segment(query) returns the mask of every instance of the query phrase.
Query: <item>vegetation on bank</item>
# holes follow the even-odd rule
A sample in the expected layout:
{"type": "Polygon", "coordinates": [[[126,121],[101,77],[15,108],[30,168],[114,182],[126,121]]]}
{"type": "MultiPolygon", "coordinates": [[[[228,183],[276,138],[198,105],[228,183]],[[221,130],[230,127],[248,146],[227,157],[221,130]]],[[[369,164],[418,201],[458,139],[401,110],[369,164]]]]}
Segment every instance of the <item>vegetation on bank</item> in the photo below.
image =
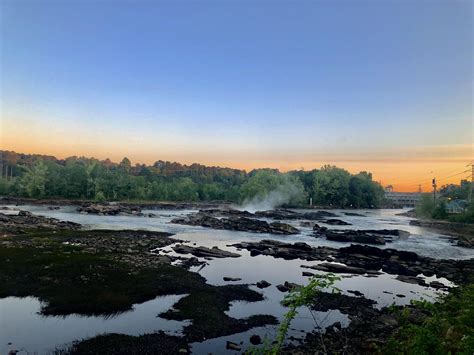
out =
{"type": "MultiPolygon", "coordinates": [[[[453,214],[448,213],[448,204],[455,199],[450,194],[442,194],[435,200],[432,194],[423,194],[415,209],[417,217],[434,219],[460,223],[474,223],[474,202],[466,203],[466,207],[462,212],[453,214]]],[[[460,198],[456,198],[457,200],[466,201],[469,199],[468,193],[464,194],[460,198]]]]}
{"type": "Polygon", "coordinates": [[[203,166],[198,164],[184,165],[177,163],[158,161],[152,165],[138,164],[134,165],[125,157],[118,165],[108,160],[100,161],[94,158],[72,157],[61,159],[49,156],[19,154],[14,152],[0,151],[0,165],[2,173],[0,180],[0,195],[18,197],[84,199],[100,201],[110,200],[177,201],[221,201],[242,202],[257,198],[264,198],[273,191],[287,197],[285,202],[294,205],[307,205],[311,197],[314,205],[338,207],[371,208],[378,207],[383,199],[383,190],[379,183],[373,181],[371,173],[363,172],[352,175],[348,171],[332,166],[325,166],[317,170],[305,171],[301,170],[282,173],[273,169],[259,169],[248,172],[235,169],[203,166]]]}
{"type": "Polygon", "coordinates": [[[246,355],[276,355],[280,353],[284,345],[292,322],[298,314],[299,308],[304,307],[308,307],[310,312],[311,312],[310,306],[319,293],[323,292],[323,290],[329,290],[333,293],[337,293],[341,291],[333,284],[341,279],[341,277],[340,277],[330,273],[322,275],[313,275],[308,284],[304,286],[296,285],[284,298],[281,304],[288,308],[288,311],[284,314],[283,319],[280,323],[275,340],[271,340],[267,338],[264,339],[263,346],[259,347],[252,347],[246,351],[246,355]]]}
{"type": "Polygon", "coordinates": [[[430,315],[420,324],[413,323],[407,315],[406,310],[402,310],[400,316],[401,325],[398,331],[389,341],[386,348],[382,353],[389,354],[474,354],[474,284],[471,283],[460,288],[452,290],[450,293],[443,297],[436,303],[432,303],[425,301],[412,303],[425,311],[430,315]]]}

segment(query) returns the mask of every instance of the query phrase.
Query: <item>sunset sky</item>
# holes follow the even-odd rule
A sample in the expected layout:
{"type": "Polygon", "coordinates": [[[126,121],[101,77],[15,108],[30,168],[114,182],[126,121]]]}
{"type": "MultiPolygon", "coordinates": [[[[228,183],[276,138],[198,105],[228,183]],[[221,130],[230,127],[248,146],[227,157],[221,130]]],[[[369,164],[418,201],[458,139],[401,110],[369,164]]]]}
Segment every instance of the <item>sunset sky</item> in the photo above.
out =
{"type": "Polygon", "coordinates": [[[473,6],[471,1],[394,1],[179,1],[48,1],[1,1],[1,87],[0,149],[59,156],[82,155],[119,161],[125,155],[135,163],[165,160],[242,168],[273,167],[281,170],[318,168],[323,164],[333,164],[355,172],[366,170],[373,172],[374,179],[402,191],[415,191],[420,183],[427,192],[432,177],[437,177],[440,185],[467,177],[466,166],[473,158],[473,6]]]}

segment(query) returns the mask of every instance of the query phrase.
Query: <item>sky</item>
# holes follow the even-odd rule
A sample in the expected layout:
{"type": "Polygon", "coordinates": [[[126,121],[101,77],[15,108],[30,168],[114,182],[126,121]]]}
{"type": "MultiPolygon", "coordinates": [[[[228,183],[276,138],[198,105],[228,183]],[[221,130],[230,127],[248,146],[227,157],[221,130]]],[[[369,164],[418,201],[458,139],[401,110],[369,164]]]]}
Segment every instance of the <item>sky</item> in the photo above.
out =
{"type": "Polygon", "coordinates": [[[371,171],[375,179],[400,191],[430,190],[431,177],[437,177],[440,185],[467,177],[466,166],[473,158],[473,3],[467,0],[303,1],[262,0],[192,1],[56,0],[1,0],[0,5],[0,149],[54,155],[60,158],[73,155],[94,157],[119,161],[126,155],[133,163],[152,163],[157,160],[164,160],[241,168],[273,167],[284,171],[303,168],[308,170],[331,164],[356,172],[371,171]]]}

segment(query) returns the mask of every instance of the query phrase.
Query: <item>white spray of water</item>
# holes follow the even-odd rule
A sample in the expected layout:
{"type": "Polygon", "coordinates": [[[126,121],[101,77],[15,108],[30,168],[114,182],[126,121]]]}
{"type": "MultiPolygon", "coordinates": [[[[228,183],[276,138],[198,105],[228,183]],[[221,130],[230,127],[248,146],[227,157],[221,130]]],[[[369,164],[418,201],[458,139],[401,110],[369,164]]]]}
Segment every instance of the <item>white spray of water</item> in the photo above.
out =
{"type": "Polygon", "coordinates": [[[288,203],[294,198],[298,197],[301,193],[301,190],[294,184],[290,182],[285,183],[280,185],[276,188],[263,194],[256,195],[253,198],[244,200],[241,206],[237,206],[236,209],[240,210],[244,210],[253,213],[257,211],[263,211],[270,210],[288,203]]]}

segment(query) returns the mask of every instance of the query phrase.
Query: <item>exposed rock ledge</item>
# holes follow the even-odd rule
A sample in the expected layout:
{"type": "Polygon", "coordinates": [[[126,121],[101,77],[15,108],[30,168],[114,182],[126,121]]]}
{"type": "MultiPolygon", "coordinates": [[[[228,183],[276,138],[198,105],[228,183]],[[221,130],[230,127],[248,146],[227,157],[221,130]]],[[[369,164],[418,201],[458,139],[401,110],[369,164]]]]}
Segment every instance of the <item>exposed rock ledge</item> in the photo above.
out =
{"type": "Polygon", "coordinates": [[[268,223],[268,222],[250,218],[237,216],[231,216],[227,218],[217,218],[210,215],[203,211],[182,218],[177,218],[172,220],[171,223],[207,227],[217,229],[241,231],[259,233],[267,233],[285,235],[295,234],[300,233],[298,229],[288,224],[277,222],[268,223]]]}

